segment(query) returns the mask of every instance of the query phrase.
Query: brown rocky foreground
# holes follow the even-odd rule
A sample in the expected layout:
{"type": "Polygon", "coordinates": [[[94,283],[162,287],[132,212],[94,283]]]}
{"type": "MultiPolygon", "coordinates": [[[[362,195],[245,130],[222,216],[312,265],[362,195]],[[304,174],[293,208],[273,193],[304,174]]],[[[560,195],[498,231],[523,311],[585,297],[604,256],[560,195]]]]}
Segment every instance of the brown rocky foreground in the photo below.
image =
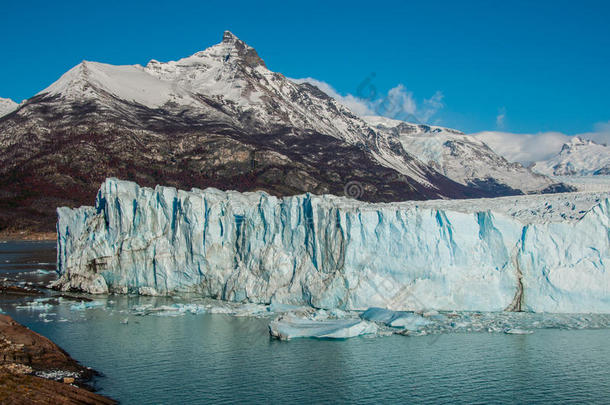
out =
{"type": "Polygon", "coordinates": [[[90,379],[96,373],[91,369],[82,366],[58,346],[48,339],[19,324],[9,316],[0,314],[0,404],[116,404],[114,400],[94,393],[85,388],[84,383],[90,379]]]}

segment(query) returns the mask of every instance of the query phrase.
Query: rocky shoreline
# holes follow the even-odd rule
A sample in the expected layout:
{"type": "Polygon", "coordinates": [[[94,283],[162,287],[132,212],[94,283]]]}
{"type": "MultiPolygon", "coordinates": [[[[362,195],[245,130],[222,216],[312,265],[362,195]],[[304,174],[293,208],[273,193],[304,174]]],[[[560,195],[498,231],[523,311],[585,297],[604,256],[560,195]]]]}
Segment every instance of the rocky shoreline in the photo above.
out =
{"type": "Polygon", "coordinates": [[[57,236],[56,232],[35,231],[27,229],[20,230],[12,229],[6,229],[4,230],[0,230],[0,241],[55,241],[57,236]]]}
{"type": "Polygon", "coordinates": [[[48,339],[32,331],[14,320],[8,315],[0,314],[0,403],[5,404],[115,404],[116,401],[92,392],[87,383],[97,373],[93,370],[81,365],[58,346],[48,339]]]}

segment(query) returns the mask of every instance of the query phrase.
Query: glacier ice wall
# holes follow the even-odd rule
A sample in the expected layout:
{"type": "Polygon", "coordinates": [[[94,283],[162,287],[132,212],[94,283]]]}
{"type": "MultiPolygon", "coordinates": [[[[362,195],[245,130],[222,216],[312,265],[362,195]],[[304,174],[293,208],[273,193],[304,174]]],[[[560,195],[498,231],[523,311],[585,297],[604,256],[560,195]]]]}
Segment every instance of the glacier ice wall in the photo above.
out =
{"type": "Polygon", "coordinates": [[[100,293],[109,292],[151,294],[191,293],[224,300],[309,305],[320,308],[361,309],[381,307],[397,310],[421,309],[502,311],[506,309],[554,312],[610,312],[610,199],[602,199],[577,222],[525,223],[509,215],[490,211],[470,212],[462,206],[459,210],[430,208],[424,204],[367,204],[332,196],[301,195],[279,199],[261,192],[247,193],[225,192],[214,189],[183,191],[168,187],[144,188],[132,183],[109,178],[100,188],[94,207],[58,208],[58,288],[100,293]]]}

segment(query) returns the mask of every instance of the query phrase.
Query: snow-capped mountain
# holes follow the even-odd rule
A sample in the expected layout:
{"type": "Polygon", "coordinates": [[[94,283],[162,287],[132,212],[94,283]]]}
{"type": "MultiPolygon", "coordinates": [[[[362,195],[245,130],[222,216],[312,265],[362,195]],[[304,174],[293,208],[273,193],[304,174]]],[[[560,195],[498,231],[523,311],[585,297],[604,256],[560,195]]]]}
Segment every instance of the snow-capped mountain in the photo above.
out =
{"type": "MultiPolygon", "coordinates": [[[[71,69],[50,86],[22,104],[14,113],[0,119],[0,226],[23,226],[43,220],[49,226],[54,223],[55,206],[89,204],[90,196],[107,176],[116,176],[148,185],[165,184],[180,187],[214,187],[243,191],[259,189],[277,195],[291,195],[305,192],[343,194],[348,184],[357,184],[356,196],[369,201],[393,201],[415,199],[480,197],[522,193],[521,188],[498,188],[496,183],[457,182],[417,158],[404,147],[405,143],[391,132],[375,128],[311,84],[292,82],[281,74],[269,71],[255,50],[229,32],[225,32],[221,43],[183,59],[163,63],[153,60],[146,65],[115,66],[96,62],[83,62],[71,69]]],[[[533,186],[522,192],[536,191],[533,186]]]]}
{"type": "Polygon", "coordinates": [[[18,108],[18,104],[12,100],[7,98],[0,98],[0,117],[4,116],[10,113],[18,108]]]}
{"type": "Polygon", "coordinates": [[[603,175],[610,175],[610,147],[590,140],[583,139],[579,137],[575,137],[569,142],[564,144],[560,152],[555,156],[545,161],[536,162],[531,169],[546,176],[580,176],[603,175]]]}
{"type": "Polygon", "coordinates": [[[345,107],[311,85],[293,83],[282,75],[268,70],[256,51],[229,32],[225,32],[221,43],[183,59],[163,63],[153,60],[144,67],[138,65],[126,66],[117,66],[85,61],[75,67],[46,89],[38,94],[44,97],[59,96],[64,100],[82,101],[87,99],[99,102],[104,100],[102,92],[115,98],[154,109],[172,110],[181,114],[190,115],[199,120],[211,118],[242,127],[249,132],[267,132],[283,128],[293,128],[312,131],[332,136],[343,141],[371,149],[374,158],[382,165],[395,170],[404,175],[415,178],[417,182],[434,189],[433,182],[428,180],[429,170],[407,154],[376,148],[370,143],[374,136],[367,124],[353,114],[345,107]]]}
{"type": "Polygon", "coordinates": [[[484,184],[489,190],[496,189],[498,195],[509,194],[513,191],[521,191],[525,193],[536,193],[553,191],[558,187],[553,180],[545,176],[533,173],[528,169],[517,163],[512,163],[496,153],[482,141],[456,130],[437,126],[410,123],[377,116],[363,117],[369,124],[381,133],[399,139],[402,146],[407,152],[415,156],[421,161],[457,183],[473,187],[480,187],[484,184]]]}
{"type": "Polygon", "coordinates": [[[257,52],[227,30],[221,43],[183,59],[162,63],[152,59],[145,67],[139,65],[119,66],[84,61],[70,70],[57,81],[38,94],[45,97],[58,95],[65,100],[104,100],[102,92],[117,99],[154,109],[189,111],[193,115],[216,115],[216,119],[223,119],[242,125],[255,126],[260,130],[268,130],[283,126],[312,130],[357,143],[370,129],[343,106],[311,86],[305,86],[293,83],[280,74],[268,70],[257,52]]]}

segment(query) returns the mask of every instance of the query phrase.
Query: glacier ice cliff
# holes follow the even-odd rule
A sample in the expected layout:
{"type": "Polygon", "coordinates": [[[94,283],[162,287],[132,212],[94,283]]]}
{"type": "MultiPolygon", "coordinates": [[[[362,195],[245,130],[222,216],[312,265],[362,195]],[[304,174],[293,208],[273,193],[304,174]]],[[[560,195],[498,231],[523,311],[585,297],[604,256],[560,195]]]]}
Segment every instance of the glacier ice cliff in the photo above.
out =
{"type": "Polygon", "coordinates": [[[243,193],[213,189],[182,191],[169,187],[143,188],[132,182],[108,179],[101,185],[94,207],[58,208],[58,279],[54,286],[64,290],[80,290],[92,293],[135,293],[153,295],[185,293],[231,301],[261,303],[274,303],[354,310],[378,307],[396,310],[468,310],[489,311],[516,310],[565,313],[580,312],[610,313],[610,193],[575,193],[558,195],[509,197],[492,199],[371,204],[334,196],[303,195],[279,198],[260,192],[243,193]]]}

